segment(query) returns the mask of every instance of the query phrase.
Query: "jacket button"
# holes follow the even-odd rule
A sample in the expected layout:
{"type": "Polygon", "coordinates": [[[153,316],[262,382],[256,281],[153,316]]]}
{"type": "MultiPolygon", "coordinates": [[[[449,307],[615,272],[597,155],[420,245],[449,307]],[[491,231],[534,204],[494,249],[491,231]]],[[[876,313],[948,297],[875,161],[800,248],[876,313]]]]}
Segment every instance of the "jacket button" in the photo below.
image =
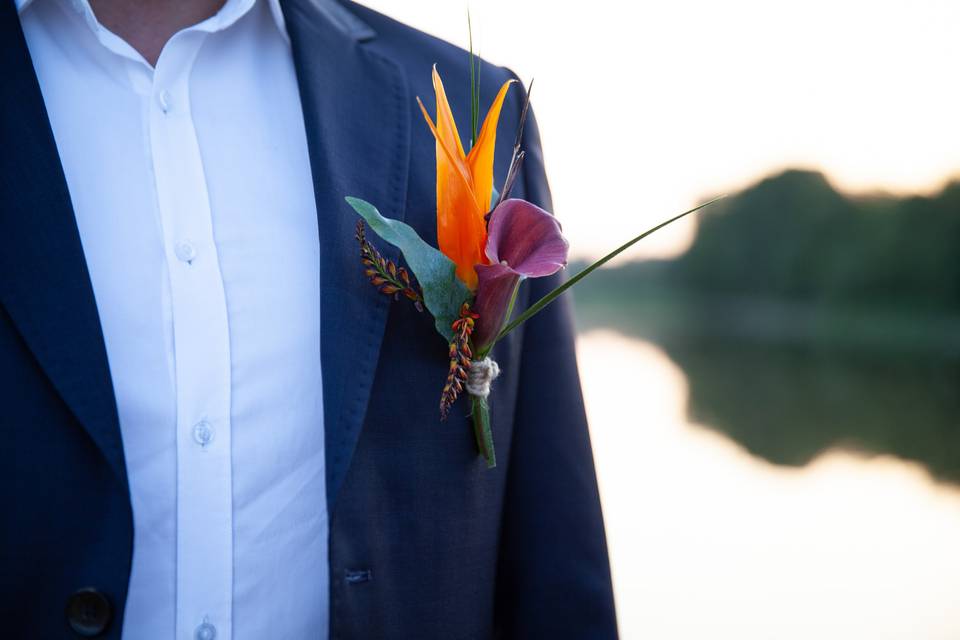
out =
{"type": "Polygon", "coordinates": [[[101,592],[92,588],[83,588],[72,594],[67,601],[66,613],[68,622],[73,631],[83,637],[96,637],[105,631],[110,621],[112,614],[112,609],[109,601],[101,592]]]}

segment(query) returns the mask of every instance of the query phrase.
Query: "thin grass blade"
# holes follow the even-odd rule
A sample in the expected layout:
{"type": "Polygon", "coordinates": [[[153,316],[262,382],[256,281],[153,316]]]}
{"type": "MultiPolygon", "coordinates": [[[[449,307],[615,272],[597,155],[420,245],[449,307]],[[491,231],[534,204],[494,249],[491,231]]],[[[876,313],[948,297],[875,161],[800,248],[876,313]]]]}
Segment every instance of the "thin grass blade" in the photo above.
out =
{"type": "Polygon", "coordinates": [[[722,199],[727,196],[720,196],[686,211],[663,222],[635,237],[582,270],[565,282],[541,298],[516,318],[504,327],[497,337],[497,341],[521,324],[535,315],[563,293],[583,279],[593,271],[632,246],[637,242],[668,225],[684,217],[702,209],[722,199]]]}

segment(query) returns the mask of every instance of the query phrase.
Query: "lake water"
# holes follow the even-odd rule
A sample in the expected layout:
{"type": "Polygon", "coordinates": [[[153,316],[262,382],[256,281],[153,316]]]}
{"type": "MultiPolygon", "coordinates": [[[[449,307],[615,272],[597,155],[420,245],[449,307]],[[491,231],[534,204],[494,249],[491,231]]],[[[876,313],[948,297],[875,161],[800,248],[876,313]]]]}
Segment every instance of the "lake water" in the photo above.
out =
{"type": "Polygon", "coordinates": [[[955,640],[960,638],[960,492],[955,454],[960,431],[953,405],[959,386],[939,368],[912,367],[888,369],[872,363],[817,365],[774,357],[738,357],[736,348],[698,360],[613,331],[596,328],[578,336],[578,352],[606,523],[622,638],[664,640],[955,640]],[[884,425],[871,440],[864,424],[884,425]],[[697,363],[705,360],[713,367],[706,371],[697,363]]]}

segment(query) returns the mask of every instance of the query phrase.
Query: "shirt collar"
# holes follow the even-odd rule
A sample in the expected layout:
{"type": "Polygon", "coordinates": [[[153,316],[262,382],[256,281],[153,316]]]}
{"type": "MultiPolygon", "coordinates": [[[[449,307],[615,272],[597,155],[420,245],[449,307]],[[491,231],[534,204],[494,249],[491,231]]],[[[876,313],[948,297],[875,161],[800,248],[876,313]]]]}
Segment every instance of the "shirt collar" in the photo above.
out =
{"type": "MultiPolygon", "coordinates": [[[[212,20],[208,21],[205,30],[216,31],[225,28],[247,13],[257,0],[226,0],[224,5],[212,20]]],[[[286,41],[290,42],[284,16],[278,0],[259,0],[268,2],[271,15],[277,27],[286,41]]],[[[88,0],[66,0],[74,9],[83,14],[89,12],[91,18],[93,13],[88,0]]],[[[18,14],[22,12],[37,0],[15,0],[15,4],[18,14]]]]}

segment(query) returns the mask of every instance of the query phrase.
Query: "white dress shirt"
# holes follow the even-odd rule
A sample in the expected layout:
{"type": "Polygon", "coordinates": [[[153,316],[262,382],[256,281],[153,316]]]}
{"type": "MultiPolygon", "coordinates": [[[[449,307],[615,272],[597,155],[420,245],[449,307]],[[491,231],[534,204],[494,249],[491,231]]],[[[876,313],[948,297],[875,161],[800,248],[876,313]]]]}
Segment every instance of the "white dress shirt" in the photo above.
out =
{"type": "Polygon", "coordinates": [[[97,302],[117,402],[134,515],[134,553],[122,636],[127,639],[293,639],[326,637],[329,611],[324,439],[321,398],[318,225],[301,107],[289,42],[277,0],[229,0],[218,14],[171,37],[154,68],[123,40],[100,25],[86,0],[18,0],[18,7],[64,169],[97,302]]]}

